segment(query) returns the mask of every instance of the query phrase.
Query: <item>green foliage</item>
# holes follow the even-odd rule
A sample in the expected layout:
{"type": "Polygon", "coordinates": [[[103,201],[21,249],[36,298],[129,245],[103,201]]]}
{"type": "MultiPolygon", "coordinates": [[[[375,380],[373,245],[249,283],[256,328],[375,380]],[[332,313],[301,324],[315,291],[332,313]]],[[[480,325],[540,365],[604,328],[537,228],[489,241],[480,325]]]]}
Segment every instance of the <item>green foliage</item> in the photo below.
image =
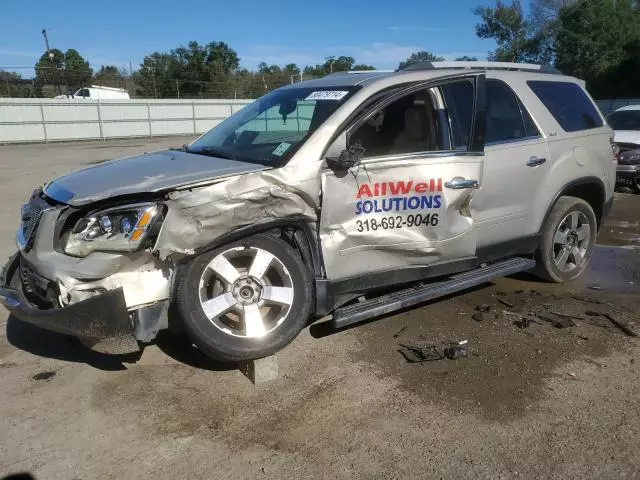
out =
{"type": "Polygon", "coordinates": [[[445,58],[431,53],[426,51],[420,51],[413,53],[404,61],[400,61],[398,68],[401,69],[406,67],[412,64],[418,63],[440,61],[444,61],[445,58]]]}
{"type": "Polygon", "coordinates": [[[23,98],[33,96],[32,87],[32,81],[27,79],[23,79],[20,74],[13,72],[9,72],[0,70],[0,97],[23,98]]]}
{"type": "Polygon", "coordinates": [[[605,0],[582,0],[562,9],[559,14],[555,48],[558,67],[565,73],[585,79],[593,93],[600,96],[635,95],[640,93],[640,86],[637,80],[640,48],[640,14],[634,10],[629,2],[605,0]]]}
{"type": "Polygon", "coordinates": [[[481,20],[476,26],[476,33],[479,38],[492,39],[498,44],[495,50],[488,53],[488,60],[493,61],[535,63],[540,61],[541,54],[542,40],[538,35],[532,22],[526,18],[519,0],[514,0],[511,4],[507,4],[500,0],[496,0],[495,6],[480,6],[474,9],[474,13],[479,16],[481,20]]]}
{"type": "Polygon", "coordinates": [[[116,66],[110,65],[103,65],[98,72],[95,73],[94,78],[94,84],[112,87],[123,88],[125,84],[126,80],[126,72],[121,72],[116,66]]]}
{"type": "Polygon", "coordinates": [[[462,56],[455,59],[455,61],[475,61],[479,60],[475,57],[468,56],[464,55],[466,56],[462,56]]]}
{"type": "Polygon", "coordinates": [[[89,84],[92,78],[92,70],[86,60],[74,49],[69,49],[64,53],[57,49],[51,49],[49,53],[44,53],[35,65],[36,77],[35,82],[36,88],[40,91],[44,85],[55,85],[64,93],[68,92],[89,84]]]}

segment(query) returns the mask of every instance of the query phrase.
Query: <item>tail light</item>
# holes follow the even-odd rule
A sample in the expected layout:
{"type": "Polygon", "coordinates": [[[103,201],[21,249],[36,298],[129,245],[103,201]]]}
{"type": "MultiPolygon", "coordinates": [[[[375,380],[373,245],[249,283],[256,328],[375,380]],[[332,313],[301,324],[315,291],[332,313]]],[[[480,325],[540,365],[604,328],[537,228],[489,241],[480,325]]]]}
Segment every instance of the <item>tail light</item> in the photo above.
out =
{"type": "Polygon", "coordinates": [[[619,158],[620,152],[620,147],[614,142],[613,138],[610,138],[610,141],[613,153],[613,163],[617,163],[619,158]]]}

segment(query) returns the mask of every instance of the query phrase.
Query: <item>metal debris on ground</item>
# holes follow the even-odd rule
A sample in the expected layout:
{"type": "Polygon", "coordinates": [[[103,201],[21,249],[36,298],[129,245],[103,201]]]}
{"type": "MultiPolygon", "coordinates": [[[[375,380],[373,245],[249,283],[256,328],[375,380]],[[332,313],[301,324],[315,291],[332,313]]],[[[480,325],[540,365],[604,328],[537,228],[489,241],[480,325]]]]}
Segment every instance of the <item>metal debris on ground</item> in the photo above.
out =
{"type": "Polygon", "coordinates": [[[449,347],[445,348],[444,353],[446,357],[453,360],[468,356],[467,347],[468,343],[467,339],[453,344],[452,343],[449,347]]]}
{"type": "Polygon", "coordinates": [[[561,317],[551,313],[542,313],[538,312],[537,317],[552,324],[556,328],[565,328],[577,326],[576,325],[571,318],[565,317],[561,317]]]}
{"type": "Polygon", "coordinates": [[[48,380],[55,376],[57,372],[53,371],[43,371],[32,376],[33,381],[34,380],[48,380]]]}
{"type": "Polygon", "coordinates": [[[532,324],[536,324],[538,323],[535,318],[531,317],[528,317],[524,316],[519,319],[514,321],[514,325],[521,329],[525,329],[530,327],[532,324]]]}
{"type": "Polygon", "coordinates": [[[491,308],[491,305],[487,304],[483,304],[476,306],[476,308],[475,309],[480,312],[489,312],[491,308]]]}
{"type": "Polygon", "coordinates": [[[408,363],[418,363],[442,360],[446,358],[453,360],[468,356],[468,351],[467,349],[468,343],[467,339],[462,341],[445,344],[445,347],[433,345],[410,345],[398,344],[401,348],[397,351],[402,354],[408,363]]]}
{"type": "Polygon", "coordinates": [[[591,285],[587,287],[590,289],[595,290],[600,290],[603,288],[598,285],[591,285]]]}
{"type": "Polygon", "coordinates": [[[472,319],[478,322],[483,322],[486,318],[485,313],[483,312],[479,312],[472,315],[472,319]]]}
{"type": "Polygon", "coordinates": [[[498,299],[499,302],[504,305],[510,308],[513,308],[514,306],[515,305],[503,299],[498,299]]]}
{"type": "Polygon", "coordinates": [[[598,316],[603,317],[607,319],[616,327],[629,336],[636,337],[638,336],[630,327],[613,316],[607,313],[603,312],[591,311],[586,311],[585,314],[592,317],[598,316]]]}
{"type": "Polygon", "coordinates": [[[571,298],[588,303],[597,304],[601,305],[606,303],[599,300],[580,296],[578,295],[571,295],[571,298]]]}
{"type": "Polygon", "coordinates": [[[405,327],[404,325],[397,333],[393,335],[393,338],[397,338],[404,333],[407,329],[406,325],[405,327]]]}
{"type": "Polygon", "coordinates": [[[585,319],[584,317],[580,316],[576,316],[559,312],[555,311],[550,311],[550,313],[554,314],[554,315],[575,320],[579,320],[584,321],[585,319]]]}

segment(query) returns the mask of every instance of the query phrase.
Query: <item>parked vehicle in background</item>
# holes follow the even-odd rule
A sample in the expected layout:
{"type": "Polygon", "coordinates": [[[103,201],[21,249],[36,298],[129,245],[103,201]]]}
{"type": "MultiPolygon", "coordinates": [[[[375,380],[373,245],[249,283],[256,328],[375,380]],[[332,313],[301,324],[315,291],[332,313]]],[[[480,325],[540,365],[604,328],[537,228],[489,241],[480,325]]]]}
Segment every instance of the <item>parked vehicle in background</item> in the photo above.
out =
{"type": "Polygon", "coordinates": [[[59,95],[53,98],[60,99],[70,99],[68,98],[83,99],[130,99],[129,93],[125,90],[121,88],[117,88],[93,85],[93,86],[78,89],[75,93],[67,95],[59,95]]]}
{"type": "Polygon", "coordinates": [[[17,252],[0,278],[0,300],[18,319],[81,338],[85,344],[105,352],[122,353],[138,350],[140,342],[150,342],[162,328],[183,328],[200,350],[222,361],[239,361],[270,355],[290,343],[311,319],[331,313],[336,329],[473,287],[504,275],[529,270],[552,282],[566,282],[581,276],[592,255],[598,230],[612,205],[615,176],[613,133],[579,80],[537,65],[479,62],[438,62],[412,65],[398,72],[344,72],[279,88],[250,104],[186,147],[104,163],[57,179],[34,191],[22,211],[17,252]]]}
{"type": "Polygon", "coordinates": [[[619,109],[608,116],[607,120],[609,124],[614,130],[615,135],[614,140],[618,150],[617,185],[625,186],[633,189],[636,193],[640,193],[640,105],[631,105],[619,109]]]}

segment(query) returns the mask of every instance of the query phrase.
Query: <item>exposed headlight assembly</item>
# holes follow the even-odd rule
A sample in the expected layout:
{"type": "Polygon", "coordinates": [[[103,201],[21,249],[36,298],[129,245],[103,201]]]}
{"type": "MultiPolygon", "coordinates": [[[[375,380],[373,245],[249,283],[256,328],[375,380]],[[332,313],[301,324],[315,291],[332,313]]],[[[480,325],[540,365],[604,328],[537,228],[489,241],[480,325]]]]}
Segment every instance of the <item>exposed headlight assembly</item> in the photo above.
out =
{"type": "Polygon", "coordinates": [[[143,203],[139,204],[121,206],[94,212],[80,219],[75,225],[64,241],[64,250],[68,255],[83,257],[94,251],[107,251],[130,252],[140,249],[144,242],[159,224],[162,211],[162,206],[154,203],[143,203]]]}

